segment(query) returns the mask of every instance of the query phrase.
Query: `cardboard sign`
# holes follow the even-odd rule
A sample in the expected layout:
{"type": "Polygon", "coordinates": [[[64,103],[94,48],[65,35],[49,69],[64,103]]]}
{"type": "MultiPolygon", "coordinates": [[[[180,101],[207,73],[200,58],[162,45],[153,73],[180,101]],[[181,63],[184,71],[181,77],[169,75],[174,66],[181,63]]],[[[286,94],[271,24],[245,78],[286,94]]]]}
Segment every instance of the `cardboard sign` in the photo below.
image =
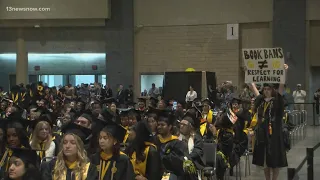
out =
{"type": "Polygon", "coordinates": [[[242,49],[244,64],[246,66],[245,75],[245,83],[278,83],[285,84],[284,55],[282,48],[260,48],[258,49],[242,49]]]}

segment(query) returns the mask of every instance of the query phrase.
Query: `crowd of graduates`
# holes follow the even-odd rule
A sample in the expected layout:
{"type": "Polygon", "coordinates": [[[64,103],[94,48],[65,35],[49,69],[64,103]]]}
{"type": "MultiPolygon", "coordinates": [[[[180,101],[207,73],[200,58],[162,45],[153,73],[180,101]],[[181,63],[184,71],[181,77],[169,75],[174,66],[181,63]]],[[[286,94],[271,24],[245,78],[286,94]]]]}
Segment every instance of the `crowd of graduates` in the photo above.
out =
{"type": "Polygon", "coordinates": [[[269,178],[273,177],[277,178],[278,168],[287,166],[286,153],[287,148],[283,132],[283,122],[285,102],[281,94],[284,85],[264,84],[263,92],[259,92],[253,83],[249,86],[255,97],[247,106],[237,93],[230,93],[224,107],[215,107],[215,103],[208,99],[195,99],[189,109],[184,109],[184,103],[179,103],[174,109],[172,102],[154,98],[138,98],[138,102],[128,104],[126,108],[117,108],[118,102],[113,98],[93,97],[84,102],[82,97],[65,98],[65,88],[53,90],[39,82],[26,87],[14,86],[9,93],[1,95],[0,144],[0,179],[11,180],[114,180],[159,180],[164,179],[191,180],[211,178],[206,176],[206,160],[204,154],[204,143],[213,143],[217,145],[216,159],[214,176],[218,179],[223,179],[227,170],[231,172],[251,143],[247,137],[254,134],[253,149],[253,164],[263,167],[269,178]]]}

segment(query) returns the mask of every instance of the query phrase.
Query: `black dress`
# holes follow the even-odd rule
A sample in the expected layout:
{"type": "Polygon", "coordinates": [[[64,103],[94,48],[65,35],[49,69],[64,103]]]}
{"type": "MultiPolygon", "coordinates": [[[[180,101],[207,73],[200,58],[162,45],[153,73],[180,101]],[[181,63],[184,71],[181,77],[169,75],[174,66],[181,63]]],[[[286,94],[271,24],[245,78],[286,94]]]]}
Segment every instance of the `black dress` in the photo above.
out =
{"type": "Polygon", "coordinates": [[[95,165],[99,172],[99,180],[111,180],[112,177],[114,178],[112,180],[134,180],[135,178],[135,173],[134,175],[133,167],[128,156],[121,152],[118,156],[110,156],[109,158],[105,158],[102,154],[104,154],[100,152],[95,154],[91,157],[91,163],[95,165]]]}
{"type": "Polygon", "coordinates": [[[253,155],[253,164],[264,167],[275,168],[279,168],[288,166],[286,152],[282,130],[283,123],[284,107],[284,102],[283,98],[279,93],[273,99],[268,102],[265,101],[262,95],[258,96],[256,99],[258,122],[255,130],[255,134],[256,138],[253,155]]]}
{"type": "Polygon", "coordinates": [[[52,161],[43,163],[41,169],[41,176],[43,180],[72,180],[76,179],[76,180],[80,179],[87,180],[98,180],[98,174],[96,166],[88,162],[83,172],[80,176],[83,176],[81,177],[76,177],[78,176],[74,174],[72,169],[67,168],[67,171],[65,172],[65,176],[59,179],[56,177],[55,177],[53,173],[56,166],[56,160],[52,160],[52,161]]]}

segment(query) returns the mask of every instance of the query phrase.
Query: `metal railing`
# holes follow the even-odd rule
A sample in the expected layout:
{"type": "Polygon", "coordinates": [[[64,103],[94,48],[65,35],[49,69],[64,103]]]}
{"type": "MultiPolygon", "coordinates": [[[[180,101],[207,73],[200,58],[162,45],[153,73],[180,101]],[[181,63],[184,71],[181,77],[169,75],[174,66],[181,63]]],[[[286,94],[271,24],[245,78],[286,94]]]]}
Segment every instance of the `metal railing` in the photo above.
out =
{"type": "Polygon", "coordinates": [[[290,105],[299,105],[297,104],[306,105],[312,105],[312,126],[318,126],[316,122],[316,116],[317,118],[316,113],[316,103],[314,102],[310,103],[287,103],[290,105]]]}
{"type": "Polygon", "coordinates": [[[300,111],[292,110],[294,111],[287,111],[288,113],[288,117],[290,122],[293,123],[294,127],[293,128],[289,133],[290,135],[291,145],[294,146],[298,141],[303,140],[306,136],[306,132],[308,115],[306,110],[300,111]]]}
{"type": "Polygon", "coordinates": [[[287,179],[289,180],[293,180],[298,179],[298,172],[302,169],[303,165],[307,162],[307,180],[314,180],[314,164],[313,160],[314,156],[314,151],[318,149],[320,147],[320,143],[318,143],[318,144],[311,148],[306,148],[306,156],[302,161],[297,168],[288,168],[287,171],[288,174],[287,179]]]}

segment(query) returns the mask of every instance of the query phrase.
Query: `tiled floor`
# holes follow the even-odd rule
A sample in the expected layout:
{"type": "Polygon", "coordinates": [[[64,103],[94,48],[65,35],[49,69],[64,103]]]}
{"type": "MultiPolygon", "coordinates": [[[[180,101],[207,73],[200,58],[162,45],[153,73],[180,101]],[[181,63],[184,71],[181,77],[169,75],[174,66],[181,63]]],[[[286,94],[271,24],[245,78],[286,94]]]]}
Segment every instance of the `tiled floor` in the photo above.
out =
{"type": "MultiPolygon", "coordinates": [[[[292,148],[288,153],[287,156],[289,167],[296,168],[302,161],[306,155],[306,148],[315,146],[316,144],[320,142],[320,126],[308,126],[306,129],[306,135],[305,139],[298,135],[299,141],[298,139],[292,148]]],[[[242,177],[241,178],[243,180],[265,180],[264,175],[262,170],[253,165],[251,165],[251,175],[246,177],[244,177],[244,157],[242,158],[241,173],[242,177]]],[[[314,152],[314,179],[320,179],[320,148],[314,152]]],[[[297,177],[295,178],[298,179],[303,180],[307,180],[307,170],[306,163],[299,172],[297,177]]],[[[280,174],[278,179],[281,180],[287,180],[287,168],[283,168],[282,170],[281,168],[280,174]]],[[[234,177],[230,177],[231,180],[235,180],[236,178],[234,177]]],[[[252,159],[252,157],[250,157],[250,162],[252,159]]],[[[240,178],[237,178],[238,179],[240,180],[240,178]]],[[[298,133],[301,134],[303,133],[298,133]]]]}

